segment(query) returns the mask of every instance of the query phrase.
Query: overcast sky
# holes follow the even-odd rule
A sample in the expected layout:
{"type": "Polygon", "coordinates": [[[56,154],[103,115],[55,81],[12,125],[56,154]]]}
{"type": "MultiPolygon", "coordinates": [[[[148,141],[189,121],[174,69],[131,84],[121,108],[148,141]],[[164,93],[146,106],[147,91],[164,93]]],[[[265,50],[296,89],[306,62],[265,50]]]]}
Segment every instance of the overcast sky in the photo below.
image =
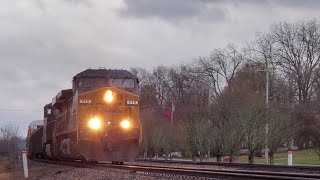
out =
{"type": "Polygon", "coordinates": [[[25,136],[26,128],[30,121],[41,119],[43,115],[42,108],[47,103],[62,89],[71,87],[71,79],[75,74],[88,68],[96,68],[100,67],[126,69],[138,66],[151,70],[158,65],[169,65],[189,62],[194,58],[201,56],[208,56],[212,49],[224,47],[227,43],[231,42],[240,46],[253,40],[257,31],[268,31],[268,27],[273,23],[286,20],[292,22],[302,20],[309,20],[320,17],[320,1],[314,0],[281,0],[277,1],[233,0],[225,1],[217,0],[100,0],[0,0],[0,15],[0,98],[0,122],[13,122],[21,127],[21,135],[25,136]],[[25,110],[23,111],[8,111],[10,110],[25,110]]]}

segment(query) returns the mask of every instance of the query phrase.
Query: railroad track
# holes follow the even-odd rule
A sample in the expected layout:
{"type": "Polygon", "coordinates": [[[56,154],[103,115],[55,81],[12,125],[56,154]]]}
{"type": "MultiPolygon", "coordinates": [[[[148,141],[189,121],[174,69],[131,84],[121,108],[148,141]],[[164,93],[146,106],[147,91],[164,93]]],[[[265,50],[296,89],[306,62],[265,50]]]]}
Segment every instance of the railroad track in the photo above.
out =
{"type": "Polygon", "coordinates": [[[236,163],[228,163],[208,162],[195,162],[189,161],[169,160],[157,160],[141,159],[137,159],[134,161],[141,162],[161,163],[168,164],[177,164],[196,165],[205,165],[214,166],[233,167],[240,168],[257,169],[273,171],[280,171],[293,172],[308,171],[313,172],[315,171],[320,172],[320,166],[294,166],[280,165],[276,165],[256,164],[236,163]]]}
{"type": "Polygon", "coordinates": [[[299,180],[303,180],[320,179],[320,175],[316,174],[295,173],[281,172],[250,171],[246,170],[234,170],[201,168],[192,168],[172,167],[158,166],[138,165],[134,164],[124,165],[114,165],[110,163],[104,163],[86,164],[78,162],[60,161],[56,161],[40,159],[30,159],[32,160],[41,162],[46,163],[50,163],[63,165],[86,168],[113,168],[127,170],[131,172],[140,172],[155,173],[159,175],[187,176],[200,177],[228,179],[278,179],[299,180]]]}

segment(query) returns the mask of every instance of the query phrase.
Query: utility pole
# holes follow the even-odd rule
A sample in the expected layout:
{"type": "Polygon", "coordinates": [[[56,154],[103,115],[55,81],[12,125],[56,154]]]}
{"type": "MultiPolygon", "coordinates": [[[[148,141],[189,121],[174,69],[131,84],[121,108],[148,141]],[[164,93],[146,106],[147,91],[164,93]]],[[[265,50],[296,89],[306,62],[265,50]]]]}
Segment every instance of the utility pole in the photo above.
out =
{"type": "Polygon", "coordinates": [[[268,135],[269,127],[268,112],[269,96],[269,76],[268,61],[266,63],[266,101],[267,117],[267,121],[265,129],[266,130],[265,143],[266,143],[265,146],[265,164],[269,164],[269,160],[268,147],[268,135]]]}
{"type": "Polygon", "coordinates": [[[265,71],[266,73],[266,85],[265,92],[266,90],[265,94],[266,92],[265,99],[266,103],[267,115],[266,113],[267,121],[265,127],[265,164],[269,164],[269,160],[268,147],[268,139],[269,123],[268,109],[269,99],[269,70],[268,61],[266,58],[266,66],[264,70],[257,70],[260,71],[265,71]]]}
{"type": "Polygon", "coordinates": [[[174,102],[173,104],[172,102],[171,113],[171,128],[173,124],[173,114],[175,110],[174,102]]]}
{"type": "MultiPolygon", "coordinates": [[[[175,107],[173,102],[171,106],[171,110],[170,125],[170,137],[172,138],[172,137],[173,133],[172,135],[173,121],[173,114],[175,110],[175,107]]],[[[169,151],[170,155],[170,160],[172,160],[172,154],[171,156],[172,152],[172,144],[173,144],[171,140],[173,139],[170,139],[170,143],[169,141],[170,145],[170,153],[169,151]]]]}

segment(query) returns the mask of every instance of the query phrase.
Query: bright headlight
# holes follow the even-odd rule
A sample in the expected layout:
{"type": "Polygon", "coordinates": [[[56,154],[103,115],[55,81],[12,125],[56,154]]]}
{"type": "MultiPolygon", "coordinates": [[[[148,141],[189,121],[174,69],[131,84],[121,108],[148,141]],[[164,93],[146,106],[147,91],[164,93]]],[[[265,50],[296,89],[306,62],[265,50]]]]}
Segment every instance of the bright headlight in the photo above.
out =
{"type": "Polygon", "coordinates": [[[106,102],[111,103],[113,101],[114,97],[113,96],[113,92],[111,90],[107,90],[105,94],[104,99],[106,102]]]}
{"type": "Polygon", "coordinates": [[[126,120],[123,120],[120,125],[121,125],[122,128],[126,129],[130,128],[131,125],[130,121],[126,120]]]}
{"type": "Polygon", "coordinates": [[[93,118],[89,120],[89,126],[90,128],[95,130],[100,128],[101,126],[101,121],[100,120],[96,118],[93,118]]]}

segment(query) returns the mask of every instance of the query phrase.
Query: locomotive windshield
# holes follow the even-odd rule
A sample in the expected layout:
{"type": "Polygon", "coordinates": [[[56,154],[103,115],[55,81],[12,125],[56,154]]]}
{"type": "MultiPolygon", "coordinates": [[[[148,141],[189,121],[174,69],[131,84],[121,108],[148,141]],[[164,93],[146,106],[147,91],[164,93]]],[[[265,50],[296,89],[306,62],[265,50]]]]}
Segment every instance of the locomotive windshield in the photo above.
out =
{"type": "Polygon", "coordinates": [[[134,88],[135,86],[134,80],[132,79],[120,79],[110,78],[109,81],[109,85],[112,86],[116,87],[129,88],[134,88]]]}
{"type": "Polygon", "coordinates": [[[87,88],[92,87],[98,87],[106,85],[106,79],[104,78],[80,78],[79,81],[79,87],[82,87],[80,88],[85,87],[87,88]]]}
{"type": "MultiPolygon", "coordinates": [[[[106,86],[107,82],[105,78],[90,78],[86,77],[88,78],[80,78],[78,84],[80,88],[101,87],[104,86],[106,86]]],[[[128,88],[130,89],[135,88],[135,83],[134,79],[130,78],[110,78],[109,81],[109,85],[115,87],[124,88],[128,88]]]]}

